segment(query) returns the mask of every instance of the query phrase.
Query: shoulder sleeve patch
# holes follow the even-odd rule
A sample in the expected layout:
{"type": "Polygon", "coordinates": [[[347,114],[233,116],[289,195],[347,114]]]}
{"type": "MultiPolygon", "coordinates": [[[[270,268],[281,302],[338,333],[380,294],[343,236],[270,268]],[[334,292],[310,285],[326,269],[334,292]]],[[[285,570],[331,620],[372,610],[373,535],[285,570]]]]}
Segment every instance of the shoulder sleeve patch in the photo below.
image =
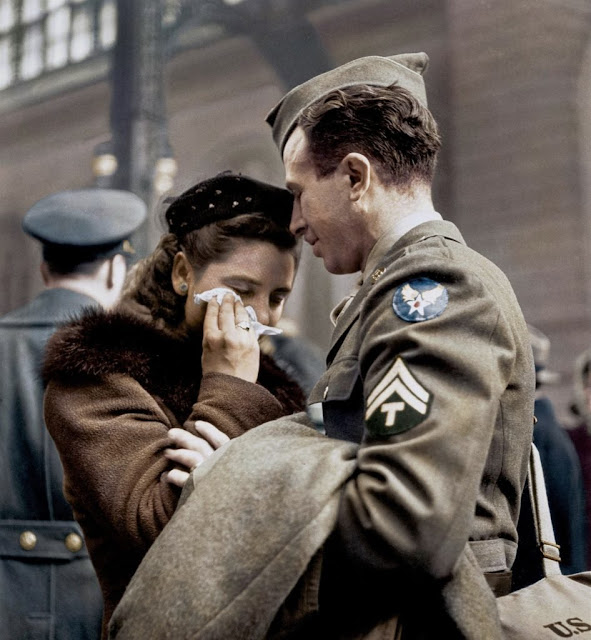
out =
{"type": "Polygon", "coordinates": [[[365,418],[369,432],[377,436],[387,436],[402,433],[421,423],[428,415],[432,400],[432,394],[415,379],[402,359],[398,357],[392,366],[372,391],[367,400],[365,418]]]}
{"type": "Polygon", "coordinates": [[[431,279],[422,277],[410,280],[397,288],[394,294],[392,303],[394,311],[398,317],[407,322],[419,322],[432,319],[442,314],[448,303],[448,293],[446,287],[431,279]]]}

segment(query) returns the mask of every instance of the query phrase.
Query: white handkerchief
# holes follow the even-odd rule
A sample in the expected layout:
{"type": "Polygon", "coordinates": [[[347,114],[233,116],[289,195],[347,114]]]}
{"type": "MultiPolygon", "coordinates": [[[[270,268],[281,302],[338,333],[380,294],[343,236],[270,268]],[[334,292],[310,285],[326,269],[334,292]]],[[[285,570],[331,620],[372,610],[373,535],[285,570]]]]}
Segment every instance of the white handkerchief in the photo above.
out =
{"type": "MultiPolygon", "coordinates": [[[[195,304],[199,304],[202,302],[208,302],[214,298],[221,305],[224,296],[229,293],[233,296],[235,300],[241,300],[240,296],[230,289],[219,287],[193,295],[195,304]]],[[[282,330],[262,324],[257,319],[256,313],[251,305],[245,307],[249,317],[251,327],[255,332],[257,339],[262,335],[277,335],[282,333],[282,330]]]]}

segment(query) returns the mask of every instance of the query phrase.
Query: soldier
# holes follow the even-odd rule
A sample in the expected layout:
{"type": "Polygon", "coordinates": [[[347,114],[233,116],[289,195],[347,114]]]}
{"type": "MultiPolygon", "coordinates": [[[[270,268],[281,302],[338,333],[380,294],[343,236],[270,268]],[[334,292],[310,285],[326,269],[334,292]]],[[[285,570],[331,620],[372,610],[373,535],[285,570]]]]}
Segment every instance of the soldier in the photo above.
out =
{"type": "Polygon", "coordinates": [[[119,297],[127,269],[129,238],[145,219],[147,207],[135,194],[114,190],[85,189],[55,193],[37,202],[26,214],[23,221],[23,230],[43,245],[41,271],[45,288],[34,300],[0,318],[0,422],[2,429],[0,456],[0,625],[6,637],[63,640],[97,639],[101,636],[102,597],[80,530],[62,493],[62,470],[57,452],[44,424],[42,410],[43,390],[40,371],[45,344],[57,325],[89,306],[110,308],[119,297]]]}
{"type": "Polygon", "coordinates": [[[291,230],[306,240],[331,274],[361,272],[361,286],[338,313],[327,360],[328,370],[310,395],[309,402],[322,401],[326,434],[331,437],[360,442],[356,474],[343,491],[337,524],[327,552],[319,602],[332,630],[365,629],[400,597],[402,626],[408,636],[444,637],[445,620],[436,614],[420,615],[431,591],[436,595],[468,558],[474,558],[497,595],[510,591],[510,571],[517,547],[516,525],[531,443],[535,379],[528,330],[512,288],[501,270],[467,246],[458,229],[434,210],[430,189],[441,138],[428,108],[423,77],[429,57],[420,53],[357,59],[292,89],[267,117],[285,165],[287,186],[295,196],[291,230]]]}

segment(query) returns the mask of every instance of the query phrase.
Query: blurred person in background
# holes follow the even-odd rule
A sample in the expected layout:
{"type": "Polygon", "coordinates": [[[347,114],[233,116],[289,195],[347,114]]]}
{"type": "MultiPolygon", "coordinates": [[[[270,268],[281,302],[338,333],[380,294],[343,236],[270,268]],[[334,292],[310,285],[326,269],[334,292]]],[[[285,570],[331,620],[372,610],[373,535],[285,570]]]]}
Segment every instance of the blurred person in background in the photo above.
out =
{"type": "Polygon", "coordinates": [[[293,200],[288,191],[241,175],[223,173],[197,184],[173,200],[164,213],[168,229],[152,254],[134,267],[119,305],[112,312],[94,311],[56,333],[48,345],[44,374],[48,384],[45,399],[45,420],[58,448],[65,471],[65,493],[82,528],[104,595],[103,633],[106,638],[108,620],[142,558],[173,515],[188,474],[219,446],[263,422],[304,409],[306,400],[300,387],[268,356],[260,352],[258,337],[278,324],[295,277],[301,247],[288,228],[293,200]],[[214,435],[208,429],[208,421],[220,428],[214,435]]]}
{"type": "Polygon", "coordinates": [[[552,520],[557,543],[560,545],[561,569],[564,574],[571,574],[585,570],[586,564],[585,531],[585,499],[581,466],[577,453],[566,430],[557,420],[552,403],[546,395],[545,389],[546,385],[556,383],[560,376],[547,368],[550,352],[550,340],[545,334],[535,327],[528,325],[532,345],[536,374],[536,389],[535,412],[536,422],[534,426],[533,440],[540,454],[552,520]]]}
{"type": "Polygon", "coordinates": [[[287,372],[300,386],[307,396],[325,371],[324,352],[316,345],[302,336],[295,322],[286,318],[282,318],[278,325],[282,330],[281,334],[265,336],[261,339],[261,349],[273,357],[279,366],[287,372]]]}
{"type": "MultiPolygon", "coordinates": [[[[325,353],[316,345],[301,335],[296,323],[283,317],[278,326],[282,329],[283,333],[276,335],[263,336],[260,342],[262,351],[272,356],[279,366],[298,383],[307,397],[325,371],[325,353]]],[[[308,405],[307,410],[308,415],[318,430],[324,433],[322,406],[320,402],[308,405]]]]}
{"type": "Polygon", "coordinates": [[[126,274],[128,237],[142,224],[146,214],[145,204],[132,193],[112,190],[84,189],[52,194],[38,202],[27,212],[23,220],[24,231],[41,243],[43,251],[41,270],[45,289],[32,301],[0,318],[0,624],[3,637],[16,639],[27,638],[54,640],[96,640],[100,635],[102,600],[98,583],[80,529],[62,492],[63,474],[58,454],[43,421],[41,366],[46,342],[59,324],[71,319],[85,308],[110,308],[118,301],[126,274]]]}
{"type": "Polygon", "coordinates": [[[582,353],[577,359],[574,365],[573,379],[574,401],[571,408],[578,420],[577,426],[568,430],[568,434],[572,440],[580,461],[583,477],[585,500],[585,530],[586,568],[591,570],[591,349],[582,353]]]}

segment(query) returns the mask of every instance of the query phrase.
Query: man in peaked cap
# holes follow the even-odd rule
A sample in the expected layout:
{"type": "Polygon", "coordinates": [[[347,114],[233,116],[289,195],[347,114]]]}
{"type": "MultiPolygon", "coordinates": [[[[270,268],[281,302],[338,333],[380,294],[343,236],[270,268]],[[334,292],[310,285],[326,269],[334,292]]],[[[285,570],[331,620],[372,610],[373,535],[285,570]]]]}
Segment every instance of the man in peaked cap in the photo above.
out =
{"type": "Polygon", "coordinates": [[[494,265],[467,246],[458,229],[435,210],[430,190],[441,139],[427,103],[423,74],[429,61],[424,52],[386,57],[372,56],[358,59],[312,79],[290,91],[266,117],[285,164],[287,186],[295,196],[291,230],[305,239],[331,274],[360,272],[359,288],[333,312],[335,326],[327,358],[327,371],[312,391],[308,402],[322,402],[327,436],[360,443],[355,474],[342,491],[337,523],[325,553],[319,612],[345,638],[345,630],[367,631],[377,620],[396,616],[404,637],[501,637],[493,596],[509,592],[517,542],[516,526],[532,436],[535,376],[527,327],[507,277],[494,265]]]}
{"type": "Polygon", "coordinates": [[[126,274],[129,237],[146,218],[146,206],[135,194],[116,190],[85,189],[56,193],[37,202],[26,214],[23,221],[24,231],[42,243],[43,255],[41,270],[45,288],[34,300],[0,318],[0,423],[3,427],[0,455],[0,626],[10,638],[97,639],[101,636],[102,597],[80,530],[62,493],[62,470],[57,452],[45,428],[42,410],[43,391],[40,370],[45,343],[58,324],[89,306],[111,307],[118,299],[126,274]]]}

